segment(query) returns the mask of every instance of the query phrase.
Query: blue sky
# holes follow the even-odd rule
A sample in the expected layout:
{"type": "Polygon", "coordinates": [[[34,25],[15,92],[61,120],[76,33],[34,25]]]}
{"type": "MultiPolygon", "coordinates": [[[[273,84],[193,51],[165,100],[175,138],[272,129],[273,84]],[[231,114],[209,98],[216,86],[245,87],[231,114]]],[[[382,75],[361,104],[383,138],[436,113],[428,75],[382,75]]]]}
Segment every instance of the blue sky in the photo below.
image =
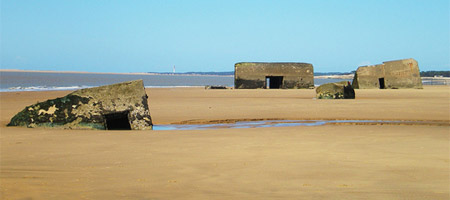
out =
{"type": "Polygon", "coordinates": [[[234,63],[251,61],[266,62],[305,62],[312,63],[316,72],[354,71],[358,66],[405,58],[415,58],[419,63],[420,70],[450,70],[450,9],[449,0],[281,0],[266,1],[262,0],[248,1],[243,0],[203,1],[150,1],[109,1],[58,0],[50,1],[1,0],[1,47],[0,56],[2,69],[48,70],[104,72],[168,72],[176,65],[177,72],[198,71],[234,71],[234,63]]]}

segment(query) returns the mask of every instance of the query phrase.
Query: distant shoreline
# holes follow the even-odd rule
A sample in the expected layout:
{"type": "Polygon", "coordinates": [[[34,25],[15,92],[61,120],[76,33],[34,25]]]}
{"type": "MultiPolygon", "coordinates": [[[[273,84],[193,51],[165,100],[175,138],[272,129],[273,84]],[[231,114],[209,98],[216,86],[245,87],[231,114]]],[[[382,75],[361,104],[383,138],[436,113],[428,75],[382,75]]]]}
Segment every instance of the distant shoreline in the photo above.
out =
{"type": "MultiPolygon", "coordinates": [[[[72,74],[99,74],[122,75],[154,75],[177,76],[201,76],[224,77],[234,77],[234,75],[206,74],[200,74],[204,72],[198,72],[198,75],[196,72],[180,73],[174,73],[164,72],[160,73],[154,72],[132,72],[128,73],[122,72],[123,73],[109,72],[97,72],[75,71],[63,71],[41,70],[31,70],[9,69],[0,69],[0,72],[18,72],[41,73],[49,73],[72,74]]],[[[329,75],[317,75],[313,77],[316,79],[353,79],[355,74],[339,74],[335,75],[331,74],[329,75]]],[[[450,77],[421,77],[422,79],[429,80],[450,80],[450,77]]]]}
{"type": "Polygon", "coordinates": [[[122,75],[157,75],[178,76],[214,76],[229,77],[233,77],[233,75],[223,75],[203,74],[199,74],[191,73],[193,74],[175,73],[171,73],[163,72],[165,73],[147,72],[132,72],[128,73],[102,72],[95,72],[75,71],[61,71],[41,70],[30,70],[10,69],[0,69],[0,72],[20,72],[41,73],[51,73],[72,74],[101,74],[122,75]]]}
{"type": "MultiPolygon", "coordinates": [[[[177,76],[212,76],[217,77],[215,76],[226,77],[234,77],[234,75],[230,75],[210,74],[203,74],[194,72],[182,73],[171,73],[165,72],[161,73],[153,72],[136,72],[125,73],[103,72],[95,72],[73,71],[62,71],[40,70],[30,70],[8,69],[0,69],[0,72],[19,72],[40,73],[47,73],[76,74],[102,74],[123,75],[156,75],[177,76]]],[[[314,78],[325,79],[353,79],[354,74],[348,74],[346,75],[326,75],[314,76],[314,78]]]]}
{"type": "Polygon", "coordinates": [[[319,79],[352,79],[354,78],[354,74],[349,74],[345,75],[326,75],[314,76],[314,78],[319,79]]]}

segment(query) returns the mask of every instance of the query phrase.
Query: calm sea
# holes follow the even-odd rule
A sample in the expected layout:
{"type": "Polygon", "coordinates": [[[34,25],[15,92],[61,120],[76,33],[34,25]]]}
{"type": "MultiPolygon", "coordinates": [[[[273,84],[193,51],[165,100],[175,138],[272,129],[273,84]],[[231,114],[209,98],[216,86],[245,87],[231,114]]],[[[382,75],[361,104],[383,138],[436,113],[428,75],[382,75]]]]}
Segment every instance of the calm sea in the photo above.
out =
{"type": "MultiPolygon", "coordinates": [[[[78,89],[105,85],[127,81],[142,79],[144,82],[145,87],[188,87],[212,85],[222,85],[232,87],[234,86],[234,76],[209,76],[201,75],[197,76],[187,75],[143,75],[121,74],[92,74],[70,73],[54,73],[32,72],[0,72],[0,92],[17,91],[30,91],[53,90],[74,90],[78,89]]],[[[315,85],[320,85],[325,83],[343,81],[352,81],[345,79],[315,79],[315,85]]]]}

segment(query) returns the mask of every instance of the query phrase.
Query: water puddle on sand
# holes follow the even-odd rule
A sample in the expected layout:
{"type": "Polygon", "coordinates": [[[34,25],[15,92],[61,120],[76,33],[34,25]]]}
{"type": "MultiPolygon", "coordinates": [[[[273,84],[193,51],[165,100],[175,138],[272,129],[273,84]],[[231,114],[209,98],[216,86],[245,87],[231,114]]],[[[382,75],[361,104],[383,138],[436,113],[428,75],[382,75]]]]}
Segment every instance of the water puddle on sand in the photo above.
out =
{"type": "Polygon", "coordinates": [[[448,123],[444,123],[420,121],[395,121],[373,120],[264,120],[260,121],[239,121],[235,123],[228,123],[206,124],[182,124],[160,125],[154,125],[152,130],[200,130],[209,129],[232,128],[253,128],[276,127],[284,127],[307,126],[318,126],[328,124],[340,125],[349,124],[374,125],[381,125],[385,124],[390,125],[448,125],[448,123]]]}

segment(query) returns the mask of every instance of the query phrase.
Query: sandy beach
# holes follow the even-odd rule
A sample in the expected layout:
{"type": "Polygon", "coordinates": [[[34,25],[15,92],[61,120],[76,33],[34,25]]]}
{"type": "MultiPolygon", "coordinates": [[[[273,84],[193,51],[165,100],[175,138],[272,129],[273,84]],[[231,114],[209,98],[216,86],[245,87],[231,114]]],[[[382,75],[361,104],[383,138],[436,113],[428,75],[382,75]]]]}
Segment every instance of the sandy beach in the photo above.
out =
{"type": "Polygon", "coordinates": [[[0,199],[450,199],[450,86],[424,86],[424,89],[379,90],[375,89],[356,90],[356,100],[315,100],[315,91],[307,89],[301,90],[207,90],[200,88],[146,88],[153,124],[196,124],[274,119],[323,120],[334,119],[416,121],[425,123],[418,125],[361,124],[233,129],[150,131],[121,131],[37,129],[18,127],[5,127],[11,117],[28,105],[66,95],[72,91],[18,92],[0,92],[0,199]]]}

